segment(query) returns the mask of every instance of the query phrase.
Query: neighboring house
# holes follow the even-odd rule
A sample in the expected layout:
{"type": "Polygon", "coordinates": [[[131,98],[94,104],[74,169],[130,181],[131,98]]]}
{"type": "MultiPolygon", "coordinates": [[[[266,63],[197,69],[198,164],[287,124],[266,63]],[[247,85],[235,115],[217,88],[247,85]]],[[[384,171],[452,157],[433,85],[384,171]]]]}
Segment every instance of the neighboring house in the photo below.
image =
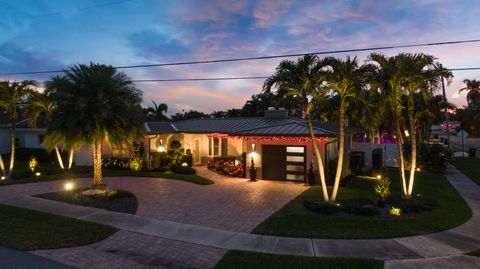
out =
{"type": "MultiPolygon", "coordinates": [[[[164,151],[169,149],[173,141],[180,142],[184,151],[192,153],[194,165],[203,165],[217,157],[233,156],[241,159],[242,152],[246,154],[247,173],[253,159],[258,170],[257,177],[263,179],[304,181],[311,162],[316,170],[316,163],[306,121],[300,118],[288,117],[286,110],[267,110],[264,117],[197,119],[174,122],[146,122],[145,127],[147,131],[147,136],[145,142],[148,155],[156,151],[164,151]]],[[[338,125],[314,122],[314,130],[320,149],[325,167],[328,160],[335,158],[338,153],[337,139],[338,125]]],[[[347,149],[351,146],[352,137],[356,130],[352,128],[346,128],[346,143],[347,149]]]]}
{"type": "MultiPolygon", "coordinates": [[[[32,128],[26,119],[19,119],[16,125],[16,137],[15,141],[16,147],[21,148],[44,148],[42,144],[45,132],[45,124],[43,120],[39,120],[37,128],[32,128]]],[[[11,149],[11,127],[10,120],[4,113],[0,113],[0,153],[2,154],[9,153],[11,149]]]]}

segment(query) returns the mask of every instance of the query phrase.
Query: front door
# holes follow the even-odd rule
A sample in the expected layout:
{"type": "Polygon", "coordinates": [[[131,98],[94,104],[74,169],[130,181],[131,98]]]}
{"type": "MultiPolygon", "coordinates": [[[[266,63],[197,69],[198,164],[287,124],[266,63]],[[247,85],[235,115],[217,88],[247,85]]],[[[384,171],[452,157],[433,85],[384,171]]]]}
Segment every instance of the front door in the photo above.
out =
{"type": "Polygon", "coordinates": [[[199,139],[195,139],[194,146],[194,162],[196,165],[200,165],[201,163],[200,146],[200,141],[199,139]]]}

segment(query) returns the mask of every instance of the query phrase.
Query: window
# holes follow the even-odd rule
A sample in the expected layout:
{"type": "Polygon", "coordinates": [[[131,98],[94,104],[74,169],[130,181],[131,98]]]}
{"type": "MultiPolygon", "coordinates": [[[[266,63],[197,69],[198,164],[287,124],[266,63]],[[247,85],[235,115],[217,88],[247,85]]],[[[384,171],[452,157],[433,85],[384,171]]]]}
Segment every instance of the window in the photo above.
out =
{"type": "Polygon", "coordinates": [[[228,156],[228,139],[226,138],[222,138],[221,141],[221,155],[224,156],[228,156]]]}
{"type": "Polygon", "coordinates": [[[218,138],[213,138],[213,150],[214,156],[219,156],[220,146],[220,139],[218,138]]]}

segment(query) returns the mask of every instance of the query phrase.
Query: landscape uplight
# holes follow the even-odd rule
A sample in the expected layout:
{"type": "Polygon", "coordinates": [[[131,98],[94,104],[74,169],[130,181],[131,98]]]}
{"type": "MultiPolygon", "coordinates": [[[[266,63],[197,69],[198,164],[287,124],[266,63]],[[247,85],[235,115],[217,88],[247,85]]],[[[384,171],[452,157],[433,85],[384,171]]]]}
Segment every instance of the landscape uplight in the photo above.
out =
{"type": "Polygon", "coordinates": [[[65,183],[64,187],[66,191],[71,191],[73,189],[74,185],[72,182],[69,182],[65,183]]]}
{"type": "Polygon", "coordinates": [[[7,178],[5,176],[1,176],[0,180],[1,178],[1,180],[5,180],[7,178]]]}
{"type": "Polygon", "coordinates": [[[41,174],[40,172],[36,172],[35,175],[36,176],[38,177],[42,175],[41,174]]]}
{"type": "Polygon", "coordinates": [[[382,179],[382,175],[380,174],[379,174],[375,177],[379,180],[382,179]]]}

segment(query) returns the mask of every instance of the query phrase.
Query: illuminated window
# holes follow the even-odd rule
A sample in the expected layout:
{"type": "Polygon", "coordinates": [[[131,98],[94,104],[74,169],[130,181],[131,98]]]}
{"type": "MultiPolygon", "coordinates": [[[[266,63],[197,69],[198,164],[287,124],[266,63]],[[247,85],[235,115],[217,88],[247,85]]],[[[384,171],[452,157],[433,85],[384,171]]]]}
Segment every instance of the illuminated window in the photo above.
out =
{"type": "Polygon", "coordinates": [[[222,138],[221,141],[221,155],[224,156],[228,156],[228,139],[226,138],[222,138]]]}

